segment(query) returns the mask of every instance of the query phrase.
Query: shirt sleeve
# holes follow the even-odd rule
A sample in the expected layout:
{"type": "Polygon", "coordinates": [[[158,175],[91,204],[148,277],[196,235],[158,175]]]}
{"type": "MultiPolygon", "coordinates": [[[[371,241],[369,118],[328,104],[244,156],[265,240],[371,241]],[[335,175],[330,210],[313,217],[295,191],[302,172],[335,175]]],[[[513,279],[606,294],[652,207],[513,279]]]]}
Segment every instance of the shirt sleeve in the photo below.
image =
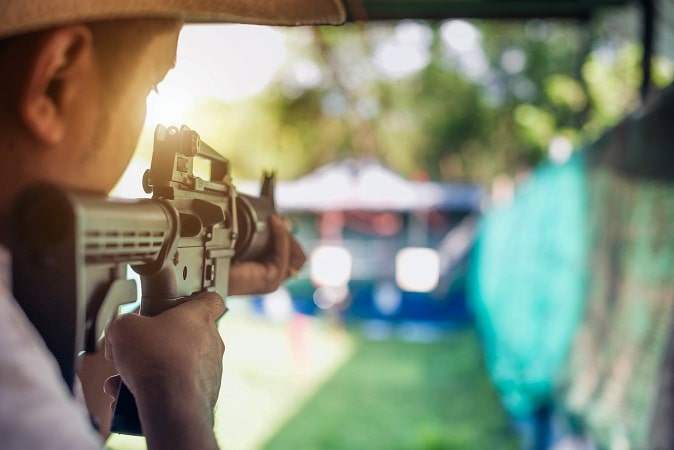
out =
{"type": "Polygon", "coordinates": [[[103,449],[103,444],[100,437],[93,429],[89,421],[87,412],[71,395],[61,376],[58,365],[39,335],[16,302],[4,283],[0,282],[0,433],[3,449],[12,450],[38,449],[73,450],[103,449]]]}

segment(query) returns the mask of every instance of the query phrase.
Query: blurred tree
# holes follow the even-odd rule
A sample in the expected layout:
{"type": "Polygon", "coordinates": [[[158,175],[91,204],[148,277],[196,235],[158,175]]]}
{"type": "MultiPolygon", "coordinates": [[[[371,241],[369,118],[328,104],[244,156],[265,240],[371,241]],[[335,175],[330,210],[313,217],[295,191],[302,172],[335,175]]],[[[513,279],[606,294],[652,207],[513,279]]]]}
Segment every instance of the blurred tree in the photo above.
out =
{"type": "MultiPolygon", "coordinates": [[[[424,173],[432,179],[472,181],[487,184],[500,173],[514,175],[548,157],[551,142],[563,142],[569,148],[593,138],[638,104],[640,48],[635,41],[635,14],[629,11],[598,18],[592,23],[535,20],[518,22],[471,22],[460,20],[437,22],[404,21],[393,23],[350,24],[339,28],[301,28],[285,30],[288,59],[274,82],[261,96],[234,104],[212,101],[205,104],[189,120],[203,131],[203,138],[232,158],[236,176],[256,177],[262,160],[267,167],[283,167],[281,177],[294,178],[337,158],[365,154],[375,156],[404,175],[424,173]]],[[[670,82],[674,73],[671,61],[655,60],[654,81],[661,86],[670,82]]]]}

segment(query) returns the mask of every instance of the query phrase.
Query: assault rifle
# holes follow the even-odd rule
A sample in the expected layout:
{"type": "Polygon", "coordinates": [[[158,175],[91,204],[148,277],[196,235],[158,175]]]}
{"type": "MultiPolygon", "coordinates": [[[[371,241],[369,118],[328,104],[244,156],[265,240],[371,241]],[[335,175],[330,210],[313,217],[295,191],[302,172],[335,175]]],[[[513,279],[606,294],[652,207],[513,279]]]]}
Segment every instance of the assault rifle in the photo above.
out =
{"type": "MultiPolygon", "coordinates": [[[[58,362],[64,379],[72,389],[76,371],[76,358],[82,352],[94,352],[108,325],[123,304],[137,301],[136,282],[126,276],[129,265],[139,276],[141,284],[140,314],[152,316],[176,305],[194,293],[210,289],[225,298],[228,292],[228,274],[231,263],[259,259],[267,250],[271,240],[268,219],[275,211],[273,174],[264,174],[260,197],[254,197],[237,192],[231,181],[229,161],[200,140],[196,132],[186,127],[166,127],[159,125],[155,131],[151,166],[143,178],[143,188],[153,198],[127,200],[68,190],[47,183],[31,187],[19,195],[12,211],[12,264],[14,296],[41,335],[58,362]],[[194,175],[195,157],[210,163],[210,174],[206,180],[194,175]]],[[[121,391],[111,430],[129,434],[142,434],[130,391],[121,391]]]]}

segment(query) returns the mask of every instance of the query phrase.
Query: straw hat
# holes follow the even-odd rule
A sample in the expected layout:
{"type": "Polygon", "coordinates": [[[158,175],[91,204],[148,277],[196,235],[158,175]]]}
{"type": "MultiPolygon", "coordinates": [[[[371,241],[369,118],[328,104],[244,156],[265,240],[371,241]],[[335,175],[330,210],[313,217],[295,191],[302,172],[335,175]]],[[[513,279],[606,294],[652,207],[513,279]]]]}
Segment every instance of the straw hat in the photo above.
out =
{"type": "Polygon", "coordinates": [[[0,37],[15,35],[56,25],[77,22],[121,18],[144,17],[173,17],[182,18],[187,22],[229,22],[274,25],[300,25],[339,24],[344,22],[346,14],[342,0],[0,0],[0,37]]]}

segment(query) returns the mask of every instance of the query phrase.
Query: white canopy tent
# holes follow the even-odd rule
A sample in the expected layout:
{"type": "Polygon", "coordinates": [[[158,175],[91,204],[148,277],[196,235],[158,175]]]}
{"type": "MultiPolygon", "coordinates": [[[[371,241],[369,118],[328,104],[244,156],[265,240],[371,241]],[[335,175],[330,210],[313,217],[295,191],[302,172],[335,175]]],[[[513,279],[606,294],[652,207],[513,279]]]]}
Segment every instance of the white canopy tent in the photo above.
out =
{"type": "MultiPolygon", "coordinates": [[[[354,210],[383,211],[409,211],[434,209],[479,211],[482,195],[481,189],[474,185],[431,182],[425,181],[410,181],[392,171],[373,158],[353,158],[328,164],[295,181],[278,181],[275,193],[279,211],[293,211],[304,210],[315,211],[354,210]]],[[[242,192],[257,194],[257,186],[254,182],[235,183],[242,192]]]]}

